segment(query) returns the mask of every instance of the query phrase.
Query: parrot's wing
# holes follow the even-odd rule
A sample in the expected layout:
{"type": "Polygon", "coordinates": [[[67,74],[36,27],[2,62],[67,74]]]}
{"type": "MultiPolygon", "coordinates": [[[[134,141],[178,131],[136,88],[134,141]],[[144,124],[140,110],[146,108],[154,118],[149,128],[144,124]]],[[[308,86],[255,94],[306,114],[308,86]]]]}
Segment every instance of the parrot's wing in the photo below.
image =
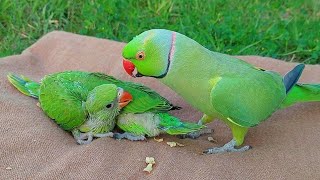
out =
{"type": "Polygon", "coordinates": [[[266,119],[278,108],[285,97],[285,88],[282,81],[281,77],[275,73],[268,71],[259,71],[261,72],[245,77],[225,77],[219,78],[219,80],[213,88],[211,92],[211,102],[214,108],[222,117],[231,122],[243,127],[251,127],[257,125],[262,121],[266,119]]]}
{"type": "Polygon", "coordinates": [[[154,91],[147,87],[140,84],[132,83],[130,82],[126,82],[122,87],[130,93],[133,97],[133,101],[128,104],[123,110],[123,112],[134,113],[154,112],[155,113],[162,112],[166,112],[170,110],[174,107],[169,101],[154,91]]]}
{"type": "Polygon", "coordinates": [[[131,102],[126,106],[122,109],[122,112],[127,113],[134,113],[155,112],[153,113],[162,112],[166,112],[170,110],[177,109],[179,109],[177,107],[172,105],[169,101],[151,89],[141,84],[130,82],[126,82],[118,80],[110,76],[104,74],[96,73],[94,73],[90,74],[100,78],[101,79],[105,80],[107,82],[115,84],[131,94],[133,97],[133,101],[131,102]]]}
{"type": "Polygon", "coordinates": [[[56,123],[60,125],[64,130],[70,130],[82,124],[86,119],[87,114],[84,109],[83,104],[86,101],[85,97],[88,92],[76,82],[61,78],[55,75],[53,76],[48,76],[42,81],[42,85],[40,88],[40,95],[39,100],[42,108],[50,118],[54,119],[56,123]]]}
{"type": "Polygon", "coordinates": [[[147,134],[148,135],[149,133],[147,129],[146,130],[144,126],[143,126],[138,123],[133,122],[131,121],[130,123],[126,124],[127,123],[117,124],[123,131],[132,133],[133,134],[139,136],[139,135],[143,135],[143,136],[147,134]]]}

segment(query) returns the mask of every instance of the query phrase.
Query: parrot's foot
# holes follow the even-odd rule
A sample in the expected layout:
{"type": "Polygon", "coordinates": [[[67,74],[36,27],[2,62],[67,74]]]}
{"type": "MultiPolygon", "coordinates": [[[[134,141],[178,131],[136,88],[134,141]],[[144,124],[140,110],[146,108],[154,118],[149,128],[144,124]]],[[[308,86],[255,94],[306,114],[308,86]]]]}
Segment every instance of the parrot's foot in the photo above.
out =
{"type": "Polygon", "coordinates": [[[126,133],[114,133],[113,137],[116,139],[123,139],[125,138],[132,141],[139,141],[146,140],[145,136],[141,135],[140,136],[134,135],[130,133],[124,132],[126,133]]]}
{"type": "Polygon", "coordinates": [[[90,131],[89,133],[79,133],[79,134],[78,136],[74,136],[74,137],[76,140],[78,144],[82,145],[91,143],[93,139],[93,135],[90,131]]]}
{"type": "Polygon", "coordinates": [[[113,137],[114,135],[114,133],[112,132],[106,132],[108,133],[94,134],[93,136],[98,138],[109,137],[113,137]]]}
{"type": "Polygon", "coordinates": [[[204,151],[203,153],[206,154],[214,154],[228,152],[243,152],[248,150],[252,148],[251,146],[244,146],[241,148],[237,149],[235,148],[236,142],[233,138],[232,140],[224,145],[225,146],[220,147],[216,147],[210,148],[204,151]]]}
{"type": "Polygon", "coordinates": [[[213,131],[213,129],[205,128],[202,129],[198,131],[192,132],[186,134],[180,135],[177,136],[182,139],[187,138],[195,139],[199,137],[204,134],[211,134],[213,131]]]}

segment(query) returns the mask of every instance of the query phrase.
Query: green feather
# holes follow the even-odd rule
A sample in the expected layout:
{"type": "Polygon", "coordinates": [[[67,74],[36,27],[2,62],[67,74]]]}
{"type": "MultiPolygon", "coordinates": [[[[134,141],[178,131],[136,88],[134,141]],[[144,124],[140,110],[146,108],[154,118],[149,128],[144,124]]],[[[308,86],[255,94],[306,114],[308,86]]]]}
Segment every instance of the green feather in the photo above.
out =
{"type": "Polygon", "coordinates": [[[131,123],[117,123],[118,127],[124,131],[127,132],[129,132],[137,136],[144,135],[152,136],[150,135],[152,134],[150,134],[148,129],[143,126],[142,124],[132,121],[131,123]]]}
{"type": "Polygon", "coordinates": [[[39,101],[44,112],[65,130],[71,130],[80,125],[83,124],[87,117],[87,113],[84,108],[83,104],[86,100],[87,95],[89,90],[83,86],[74,83],[76,75],[73,78],[71,74],[65,73],[65,74],[57,74],[46,76],[43,80],[40,88],[40,92],[39,101]],[[62,76],[66,74],[66,78],[62,76]]]}
{"type": "Polygon", "coordinates": [[[7,77],[11,84],[17,88],[20,92],[28,96],[35,97],[33,98],[37,98],[39,97],[39,93],[40,85],[39,83],[35,82],[24,76],[20,76],[16,75],[10,73],[10,74],[7,75],[7,77]]]}
{"type": "Polygon", "coordinates": [[[123,108],[122,112],[125,113],[133,113],[154,112],[166,112],[170,110],[174,107],[168,100],[161,96],[157,93],[149,88],[143,85],[131,82],[127,82],[118,80],[110,76],[104,74],[98,73],[93,73],[89,74],[90,78],[95,79],[97,79],[94,81],[102,81],[106,83],[112,83],[122,88],[133,96],[133,101],[129,103],[126,107],[123,108]]]}
{"type": "Polygon", "coordinates": [[[283,103],[282,102],[281,108],[285,108],[292,105],[296,103],[307,102],[313,102],[320,101],[320,84],[297,84],[289,91],[287,96],[283,103]]]}
{"type": "Polygon", "coordinates": [[[186,122],[182,122],[180,119],[170,115],[167,113],[159,113],[160,119],[159,128],[171,135],[177,135],[186,134],[192,132],[198,131],[203,128],[206,126],[195,124],[197,123],[186,122]]]}
{"type": "Polygon", "coordinates": [[[128,113],[130,114],[125,113],[121,113],[118,117],[117,124],[121,129],[125,131],[138,136],[142,135],[146,135],[150,137],[158,136],[162,131],[171,135],[178,135],[185,134],[198,131],[206,126],[199,125],[195,123],[187,122],[183,122],[179,119],[166,113],[158,113],[146,112],[140,114],[128,113]]]}

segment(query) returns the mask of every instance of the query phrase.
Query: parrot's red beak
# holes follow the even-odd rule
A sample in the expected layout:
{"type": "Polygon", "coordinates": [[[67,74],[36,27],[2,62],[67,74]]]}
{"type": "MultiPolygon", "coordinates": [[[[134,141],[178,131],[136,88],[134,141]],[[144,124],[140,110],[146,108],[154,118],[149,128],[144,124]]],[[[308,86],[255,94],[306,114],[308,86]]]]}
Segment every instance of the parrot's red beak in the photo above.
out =
{"type": "Polygon", "coordinates": [[[123,65],[124,69],[130,76],[135,77],[133,74],[133,72],[135,69],[135,65],[130,61],[126,59],[123,59],[123,65]]]}
{"type": "Polygon", "coordinates": [[[119,107],[121,108],[125,107],[128,103],[132,101],[133,98],[131,94],[125,91],[124,90],[119,100],[119,107]]]}

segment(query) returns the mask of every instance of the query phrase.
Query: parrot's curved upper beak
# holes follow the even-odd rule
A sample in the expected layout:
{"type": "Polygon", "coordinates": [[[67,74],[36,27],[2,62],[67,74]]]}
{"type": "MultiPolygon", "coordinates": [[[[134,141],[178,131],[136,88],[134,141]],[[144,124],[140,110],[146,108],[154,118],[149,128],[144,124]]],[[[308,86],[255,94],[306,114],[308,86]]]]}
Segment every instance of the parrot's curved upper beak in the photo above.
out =
{"type": "Polygon", "coordinates": [[[118,104],[119,102],[119,107],[121,108],[125,107],[128,103],[132,101],[133,98],[131,94],[125,91],[124,90],[121,96],[120,96],[119,100],[118,104]]]}
{"type": "Polygon", "coordinates": [[[135,65],[130,61],[126,59],[123,59],[123,65],[124,69],[130,76],[135,77],[135,75],[133,75],[133,71],[135,70],[135,65]]]}

